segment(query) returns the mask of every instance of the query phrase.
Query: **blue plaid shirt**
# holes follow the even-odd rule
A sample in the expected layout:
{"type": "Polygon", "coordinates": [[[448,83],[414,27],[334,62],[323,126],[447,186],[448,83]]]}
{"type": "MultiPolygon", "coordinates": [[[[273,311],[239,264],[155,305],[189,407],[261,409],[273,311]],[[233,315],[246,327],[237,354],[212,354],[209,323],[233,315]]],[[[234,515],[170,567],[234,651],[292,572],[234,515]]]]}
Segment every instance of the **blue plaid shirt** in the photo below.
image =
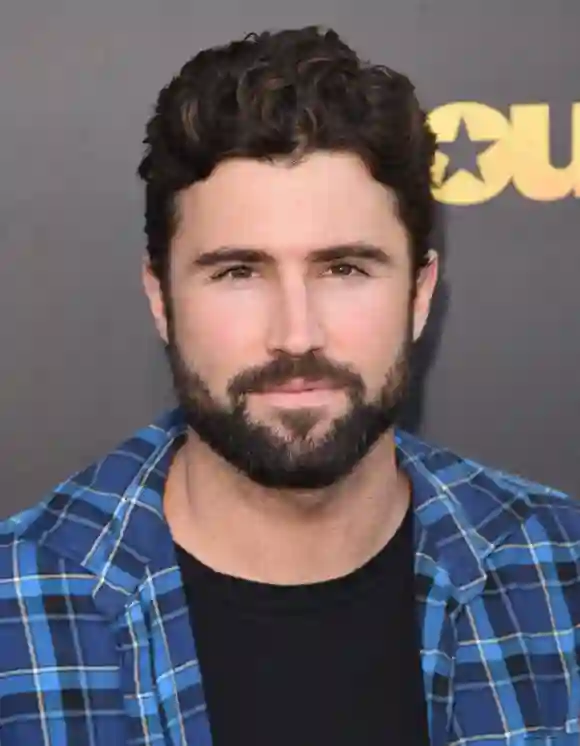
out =
{"type": "MultiPolygon", "coordinates": [[[[138,433],[105,458],[60,485],[44,502],[0,524],[0,743],[4,746],[77,746],[155,745],[210,746],[211,736],[195,645],[171,537],[162,513],[162,493],[175,442],[185,429],[178,409],[138,433]]],[[[526,744],[560,746],[580,743],[580,504],[557,492],[487,469],[400,432],[396,433],[399,463],[412,481],[416,531],[417,606],[422,630],[422,665],[432,746],[471,744],[490,746],[526,744]]]]}

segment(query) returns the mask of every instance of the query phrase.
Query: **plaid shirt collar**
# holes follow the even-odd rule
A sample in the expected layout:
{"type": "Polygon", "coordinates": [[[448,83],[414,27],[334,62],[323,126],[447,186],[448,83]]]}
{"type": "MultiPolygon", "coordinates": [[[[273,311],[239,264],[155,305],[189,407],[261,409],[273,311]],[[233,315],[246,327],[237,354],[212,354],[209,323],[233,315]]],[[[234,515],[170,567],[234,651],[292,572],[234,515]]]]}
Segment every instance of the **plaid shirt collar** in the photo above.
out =
{"type": "MultiPolygon", "coordinates": [[[[141,430],[102,460],[60,484],[46,500],[41,511],[34,508],[19,515],[14,530],[20,535],[72,559],[96,576],[95,601],[99,597],[103,610],[113,617],[120,611],[145,577],[147,568],[157,571],[173,566],[175,561],[170,533],[163,515],[162,502],[164,483],[177,440],[184,436],[186,428],[181,410],[175,409],[153,424],[141,430]]],[[[485,558],[523,522],[530,509],[524,483],[465,460],[445,450],[432,447],[406,432],[396,431],[397,461],[412,482],[417,554],[447,576],[457,603],[464,603],[479,592],[485,581],[485,558]]]]}

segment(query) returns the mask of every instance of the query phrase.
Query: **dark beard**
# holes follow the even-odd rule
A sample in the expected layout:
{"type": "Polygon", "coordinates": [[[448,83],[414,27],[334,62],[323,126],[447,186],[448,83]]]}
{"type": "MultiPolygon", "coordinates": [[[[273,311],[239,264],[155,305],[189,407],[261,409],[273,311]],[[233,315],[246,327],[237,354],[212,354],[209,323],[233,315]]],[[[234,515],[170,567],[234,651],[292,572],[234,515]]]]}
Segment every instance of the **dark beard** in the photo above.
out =
{"type": "Polygon", "coordinates": [[[172,373],[176,394],[188,424],[211,449],[256,483],[269,488],[315,490],[329,486],[348,475],[378,440],[397,420],[408,384],[410,351],[412,347],[410,329],[398,358],[388,373],[381,391],[373,402],[365,402],[365,386],[360,376],[345,367],[331,363],[313,351],[299,357],[281,355],[264,367],[248,370],[235,377],[228,386],[229,407],[216,402],[203,379],[186,365],[171,331],[166,350],[172,373]],[[289,436],[274,432],[268,425],[250,421],[246,406],[246,395],[293,378],[327,379],[346,391],[350,404],[347,412],[333,422],[325,435],[314,439],[309,437],[309,433],[320,417],[316,411],[305,409],[280,412],[279,419],[289,436]]]}

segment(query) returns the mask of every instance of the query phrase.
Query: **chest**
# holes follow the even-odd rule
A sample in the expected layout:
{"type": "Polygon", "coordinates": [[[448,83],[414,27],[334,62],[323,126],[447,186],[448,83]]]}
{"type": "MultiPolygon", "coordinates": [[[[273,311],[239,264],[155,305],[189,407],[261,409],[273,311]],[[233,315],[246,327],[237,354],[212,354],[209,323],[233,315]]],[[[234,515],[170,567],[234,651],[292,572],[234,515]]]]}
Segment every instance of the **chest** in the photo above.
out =
{"type": "MultiPolygon", "coordinates": [[[[580,642],[577,626],[554,618],[528,596],[518,597],[513,594],[482,595],[464,607],[453,606],[445,595],[417,600],[417,618],[420,628],[420,667],[432,746],[475,744],[504,746],[518,744],[577,744],[580,740],[580,680],[578,669],[580,642]]],[[[182,597],[179,604],[169,603],[166,597],[158,596],[138,598],[127,612],[116,630],[121,656],[121,675],[130,738],[147,744],[142,733],[155,734],[160,743],[211,746],[206,686],[187,604],[182,597]]],[[[268,641],[272,655],[261,656],[257,664],[275,672],[275,640],[268,641]]],[[[241,702],[247,677],[241,669],[238,681],[241,702]]],[[[306,660],[293,669],[306,678],[309,674],[306,660]]],[[[363,661],[365,647],[360,638],[351,640],[352,650],[360,646],[363,661]]]]}
{"type": "Polygon", "coordinates": [[[217,744],[237,744],[240,732],[254,746],[275,743],[279,746],[295,746],[308,733],[312,743],[330,743],[339,746],[360,742],[370,746],[388,743],[427,744],[418,634],[412,589],[395,582],[386,594],[384,584],[366,583],[333,582],[316,587],[279,588],[237,584],[221,595],[213,585],[193,583],[186,587],[191,625],[193,629],[211,728],[217,744]],[[409,723],[413,723],[413,735],[409,731],[409,723]]]}
{"type": "Polygon", "coordinates": [[[580,743],[580,638],[578,621],[571,621],[569,607],[557,606],[557,600],[522,587],[496,592],[489,587],[464,607],[453,611],[443,625],[444,632],[437,650],[423,649],[423,667],[430,704],[432,733],[447,731],[447,744],[477,743],[498,745],[549,744],[554,746],[580,743]],[[439,716],[439,728],[434,724],[439,716]]]}

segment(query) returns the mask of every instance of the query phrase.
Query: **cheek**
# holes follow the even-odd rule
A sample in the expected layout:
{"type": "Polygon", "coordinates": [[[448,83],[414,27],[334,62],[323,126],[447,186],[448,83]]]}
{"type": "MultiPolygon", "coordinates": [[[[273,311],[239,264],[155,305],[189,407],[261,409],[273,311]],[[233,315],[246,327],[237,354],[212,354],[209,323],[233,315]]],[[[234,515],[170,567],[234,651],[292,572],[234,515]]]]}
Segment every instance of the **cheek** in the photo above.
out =
{"type": "Polygon", "coordinates": [[[330,337],[334,343],[344,348],[349,347],[353,352],[358,349],[360,357],[372,360],[389,358],[389,350],[396,354],[407,332],[409,309],[408,295],[399,288],[389,287],[389,283],[378,283],[374,288],[366,288],[365,292],[361,292],[348,303],[343,302],[333,302],[332,298],[326,298],[324,312],[326,329],[330,330],[330,337]]]}
{"type": "Polygon", "coordinates": [[[174,305],[176,338],[183,357],[206,380],[220,386],[227,384],[231,377],[248,366],[250,360],[261,360],[259,342],[262,336],[259,320],[267,318],[265,313],[256,313],[256,308],[249,308],[247,303],[215,297],[215,294],[206,294],[201,291],[190,297],[177,299],[174,305]]]}
{"type": "Polygon", "coordinates": [[[370,396],[374,397],[384,384],[385,377],[396,361],[404,344],[408,331],[408,321],[409,311],[408,296],[398,290],[390,290],[384,285],[375,292],[361,293],[356,305],[338,304],[333,309],[327,308],[328,330],[328,354],[333,359],[350,364],[364,379],[370,396]]]}

